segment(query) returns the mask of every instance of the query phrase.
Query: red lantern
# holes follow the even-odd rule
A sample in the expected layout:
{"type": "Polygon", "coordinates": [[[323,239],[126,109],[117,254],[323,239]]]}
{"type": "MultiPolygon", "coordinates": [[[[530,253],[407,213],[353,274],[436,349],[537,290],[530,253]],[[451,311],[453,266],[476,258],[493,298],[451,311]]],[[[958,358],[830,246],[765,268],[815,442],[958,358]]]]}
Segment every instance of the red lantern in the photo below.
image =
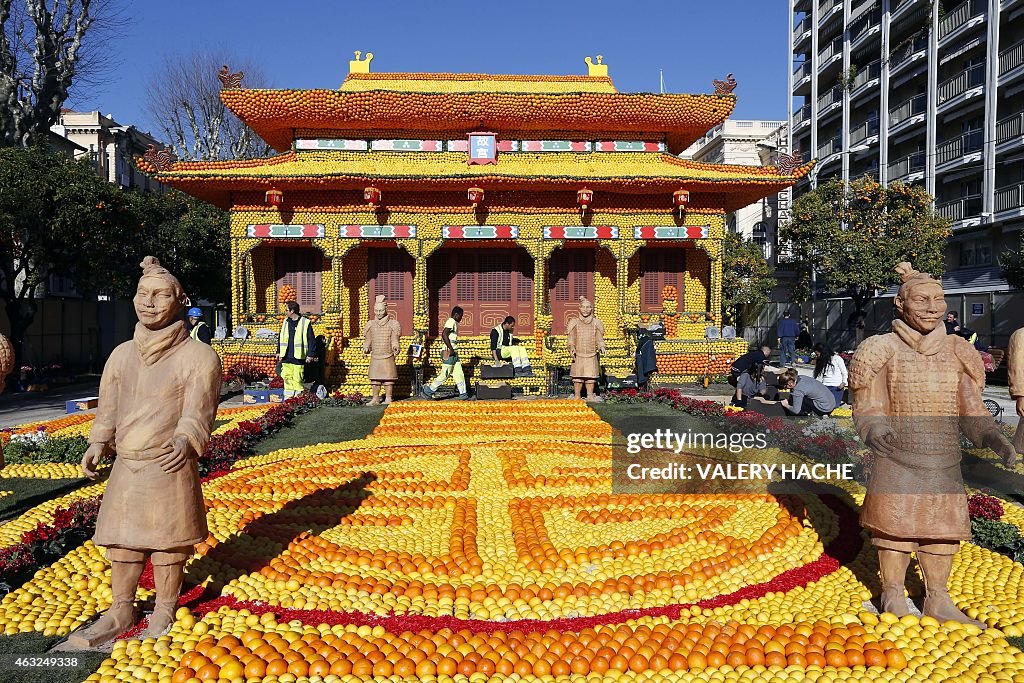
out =
{"type": "Polygon", "coordinates": [[[380,189],[374,186],[369,186],[364,189],[364,201],[370,206],[377,207],[381,205],[382,194],[380,189]]]}
{"type": "Polygon", "coordinates": [[[680,217],[682,217],[684,211],[689,203],[690,195],[688,191],[680,189],[673,193],[673,204],[677,211],[680,217]]]}
{"type": "Polygon", "coordinates": [[[472,187],[468,189],[467,197],[473,208],[477,208],[484,200],[485,193],[483,189],[478,187],[472,187]]]}
{"type": "Polygon", "coordinates": [[[265,194],[265,201],[268,206],[278,207],[282,205],[284,200],[284,193],[276,188],[268,190],[265,194]]]}
{"type": "Polygon", "coordinates": [[[585,187],[577,191],[577,204],[582,212],[587,211],[591,205],[593,200],[594,192],[588,188],[585,187]]]}

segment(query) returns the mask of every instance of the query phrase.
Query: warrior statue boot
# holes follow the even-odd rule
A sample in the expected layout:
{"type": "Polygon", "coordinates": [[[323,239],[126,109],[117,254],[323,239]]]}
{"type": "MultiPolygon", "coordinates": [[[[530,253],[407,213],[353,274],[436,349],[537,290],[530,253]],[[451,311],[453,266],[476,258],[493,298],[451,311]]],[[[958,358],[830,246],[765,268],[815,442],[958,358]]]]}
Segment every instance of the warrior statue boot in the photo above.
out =
{"type": "Polygon", "coordinates": [[[167,633],[174,621],[184,575],[184,562],[162,565],[154,565],[154,581],[156,592],[156,601],[154,610],[149,618],[147,627],[139,638],[157,638],[167,633]]]}
{"type": "Polygon", "coordinates": [[[91,649],[108,642],[129,630],[136,624],[137,614],[135,607],[135,595],[138,582],[144,568],[144,562],[116,562],[112,563],[111,577],[113,601],[110,607],[95,623],[70,635],[68,639],[68,645],[81,649],[91,649]]]}
{"type": "Polygon", "coordinates": [[[895,550],[878,548],[878,553],[881,583],[881,611],[890,613],[900,617],[910,614],[905,593],[905,581],[906,573],[911,557],[910,553],[895,550]]]}
{"type": "Polygon", "coordinates": [[[390,405],[393,401],[393,395],[394,383],[389,383],[384,385],[385,398],[383,402],[385,406],[386,405],[390,405]]]}
{"type": "Polygon", "coordinates": [[[922,611],[923,615],[933,617],[940,622],[951,621],[978,626],[981,630],[986,628],[986,624],[972,619],[956,607],[948,593],[947,588],[953,561],[953,554],[931,554],[918,551],[917,557],[925,583],[926,594],[922,611]]]}
{"type": "Polygon", "coordinates": [[[371,383],[371,390],[372,398],[367,405],[371,406],[375,406],[380,404],[380,383],[371,383]]]}

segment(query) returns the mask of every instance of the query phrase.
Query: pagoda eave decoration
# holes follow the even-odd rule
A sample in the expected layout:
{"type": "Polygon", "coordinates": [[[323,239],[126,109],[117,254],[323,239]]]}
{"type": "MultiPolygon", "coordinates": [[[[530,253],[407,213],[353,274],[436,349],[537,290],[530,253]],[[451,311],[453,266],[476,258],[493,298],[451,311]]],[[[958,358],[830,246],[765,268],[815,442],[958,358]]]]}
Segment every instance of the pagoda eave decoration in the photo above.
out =
{"type": "Polygon", "coordinates": [[[296,130],[322,130],[328,124],[333,132],[373,130],[380,131],[407,131],[411,130],[444,132],[485,128],[497,133],[558,130],[584,133],[659,133],[665,136],[670,151],[678,153],[728,117],[737,100],[733,95],[711,95],[578,92],[574,93],[462,92],[428,92],[308,90],[225,89],[220,92],[221,101],[275,149],[282,152],[290,147],[296,130]]]}

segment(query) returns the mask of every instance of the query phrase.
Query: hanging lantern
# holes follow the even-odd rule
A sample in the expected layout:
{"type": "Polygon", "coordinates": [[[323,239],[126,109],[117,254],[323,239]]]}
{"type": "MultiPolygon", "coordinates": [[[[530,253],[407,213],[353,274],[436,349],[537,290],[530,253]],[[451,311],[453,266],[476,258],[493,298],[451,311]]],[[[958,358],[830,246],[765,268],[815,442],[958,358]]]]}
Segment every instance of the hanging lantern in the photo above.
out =
{"type": "Polygon", "coordinates": [[[472,187],[468,189],[467,196],[468,201],[470,202],[473,208],[476,208],[483,202],[485,194],[484,189],[477,187],[472,187]]]}
{"type": "Polygon", "coordinates": [[[375,186],[369,186],[364,189],[363,195],[365,202],[370,206],[377,207],[381,205],[382,194],[381,190],[375,186]]]}
{"type": "Polygon", "coordinates": [[[581,212],[586,212],[590,207],[593,201],[594,192],[588,188],[585,187],[577,191],[577,204],[581,212]]]}
{"type": "Polygon", "coordinates": [[[265,194],[265,201],[268,206],[278,207],[282,205],[284,200],[284,193],[278,189],[274,188],[269,190],[265,194]]]}
{"type": "Polygon", "coordinates": [[[689,203],[690,195],[688,191],[680,189],[673,193],[673,204],[676,209],[679,216],[682,217],[684,211],[689,203]]]}

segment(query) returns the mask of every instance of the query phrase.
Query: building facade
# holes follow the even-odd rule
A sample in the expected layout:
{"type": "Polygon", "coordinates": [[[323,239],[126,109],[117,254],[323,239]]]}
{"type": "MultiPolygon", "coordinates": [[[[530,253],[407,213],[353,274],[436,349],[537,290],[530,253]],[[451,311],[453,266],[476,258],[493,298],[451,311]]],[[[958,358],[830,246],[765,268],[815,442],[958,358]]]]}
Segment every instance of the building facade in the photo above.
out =
{"type": "MultiPolygon", "coordinates": [[[[407,344],[425,344],[424,357],[401,356],[398,394],[410,392],[420,369],[428,377],[438,368],[439,330],[455,304],[466,310],[459,332],[460,355],[470,368],[490,356],[487,333],[508,314],[517,318],[516,336],[525,338],[534,369],[567,368],[566,329],[581,295],[592,299],[607,332],[606,370],[628,373],[634,365],[629,332],[656,319],[665,323],[668,340],[659,344],[662,379],[721,374],[747,342],[720,339],[722,251],[726,215],[792,185],[811,165],[780,172],[775,166],[703,164],[678,155],[733,111],[735,83],[717,83],[715,95],[618,93],[600,60],[580,76],[517,76],[473,74],[370,73],[368,60],[357,59],[339,90],[250,90],[228,87],[220,94],[227,106],[281,154],[264,160],[172,163],[152,155],[139,163],[158,180],[232,211],[232,320],[249,330],[249,339],[217,342],[226,368],[241,360],[273,364],[277,341],[260,339],[260,329],[279,330],[284,300],[292,296],[312,317],[315,331],[329,339],[329,382],[350,391],[369,388],[360,337],[376,295],[385,294],[407,344]]],[[[550,376],[510,380],[524,393],[543,393],[550,376]]]]}
{"type": "MultiPolygon", "coordinates": [[[[785,152],[788,147],[787,124],[783,121],[741,120],[729,119],[712,129],[683,152],[681,156],[701,163],[716,164],[720,163],[751,166],[776,164],[779,151],[785,152]]],[[[759,243],[772,266],[778,266],[778,237],[779,215],[787,210],[791,200],[792,188],[787,187],[778,193],[766,196],[754,203],[731,212],[726,218],[727,229],[759,243]]]]}
{"type": "Polygon", "coordinates": [[[51,127],[52,132],[78,146],[82,150],[75,153],[76,158],[87,157],[94,163],[97,175],[123,188],[136,188],[147,191],[154,191],[160,189],[159,183],[137,169],[133,160],[146,152],[150,145],[163,146],[161,142],[134,126],[119,124],[110,114],[104,115],[97,111],[81,112],[65,109],[61,113],[57,124],[51,127]]]}
{"type": "Polygon", "coordinates": [[[1024,0],[789,0],[793,21],[789,39],[794,64],[790,76],[792,145],[805,159],[818,158],[818,167],[793,189],[796,196],[831,177],[849,179],[870,175],[884,184],[896,181],[922,184],[936,199],[937,211],[953,220],[953,235],[947,253],[946,291],[963,294],[1010,289],[999,273],[997,258],[1002,251],[1018,246],[1024,211],[1024,0]]]}

